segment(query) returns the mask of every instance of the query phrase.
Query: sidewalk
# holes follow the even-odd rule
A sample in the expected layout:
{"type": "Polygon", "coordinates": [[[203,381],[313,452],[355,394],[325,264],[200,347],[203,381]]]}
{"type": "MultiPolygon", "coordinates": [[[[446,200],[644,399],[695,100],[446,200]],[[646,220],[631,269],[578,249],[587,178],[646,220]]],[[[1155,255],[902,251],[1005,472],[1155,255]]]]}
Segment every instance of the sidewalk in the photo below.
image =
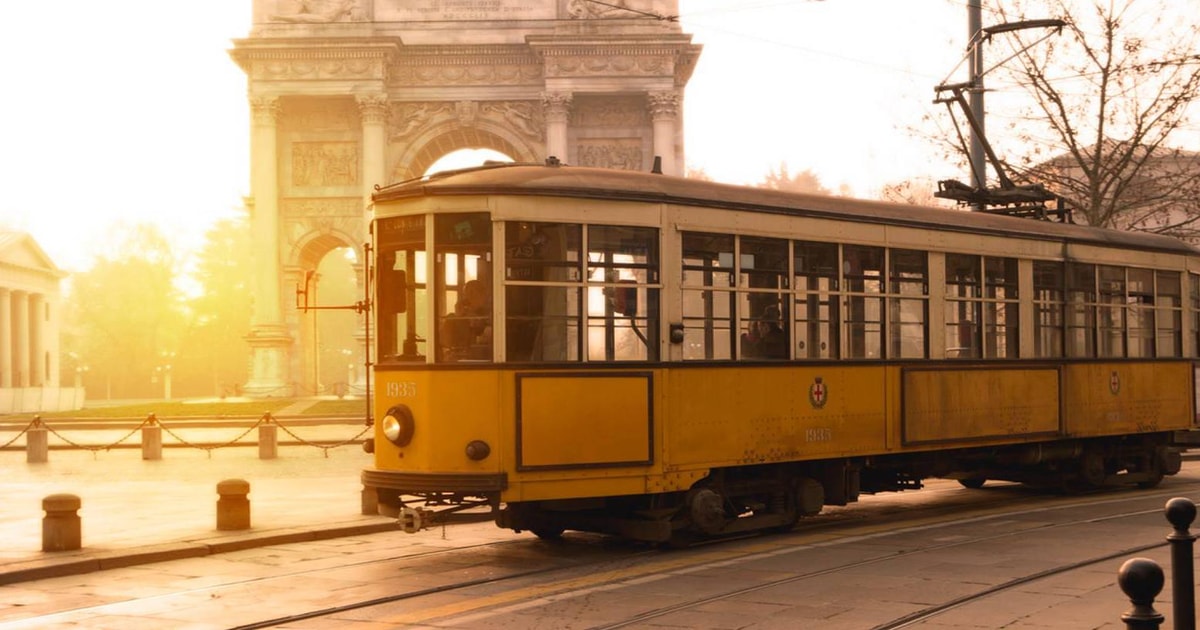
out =
{"type": "Polygon", "coordinates": [[[140,449],[100,451],[53,451],[47,464],[28,464],[22,451],[0,452],[0,496],[5,497],[0,516],[0,584],[88,572],[99,569],[211,554],[258,546],[396,530],[394,518],[362,515],[360,471],[372,462],[357,444],[328,450],[302,446],[279,448],[277,460],[259,460],[257,447],[228,447],[207,452],[197,449],[167,449],[158,461],[142,461],[140,449]],[[57,493],[73,494],[81,498],[82,547],[79,551],[42,552],[42,498],[57,493]],[[216,530],[217,482],[237,478],[250,482],[251,529],[240,531],[216,530]]]}

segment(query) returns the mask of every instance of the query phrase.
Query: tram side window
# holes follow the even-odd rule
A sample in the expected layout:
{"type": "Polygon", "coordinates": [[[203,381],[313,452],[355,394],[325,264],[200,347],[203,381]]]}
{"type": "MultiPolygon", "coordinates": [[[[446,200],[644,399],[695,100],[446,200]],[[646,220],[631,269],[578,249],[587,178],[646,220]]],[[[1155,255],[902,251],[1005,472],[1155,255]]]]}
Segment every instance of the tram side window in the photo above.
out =
{"type": "Polygon", "coordinates": [[[1155,339],[1156,357],[1183,357],[1182,342],[1182,281],[1180,272],[1157,271],[1155,275],[1155,308],[1154,315],[1156,331],[1155,339]]]}
{"type": "MultiPolygon", "coordinates": [[[[1200,355],[1200,274],[1194,274],[1188,273],[1190,292],[1189,291],[1191,310],[1191,324],[1192,350],[1190,356],[1196,356],[1200,355]]],[[[1197,396],[1200,397],[1200,389],[1197,389],[1197,396]]],[[[1200,412],[1200,407],[1198,407],[1198,412],[1200,412]]]]}
{"type": "Polygon", "coordinates": [[[381,363],[408,361],[424,361],[427,350],[425,345],[429,335],[429,325],[426,315],[428,302],[427,279],[427,258],[425,248],[425,217],[417,216],[382,219],[377,224],[376,300],[377,356],[381,363]]]}
{"type": "Polygon", "coordinates": [[[659,282],[659,248],[658,231],[654,228],[593,225],[587,227],[586,320],[588,361],[658,360],[659,291],[656,286],[659,282]]]}
{"type": "Polygon", "coordinates": [[[928,357],[927,332],[926,325],[928,318],[928,267],[926,251],[892,249],[888,251],[890,286],[888,335],[890,339],[889,358],[924,358],[928,357]]]}
{"type": "Polygon", "coordinates": [[[1094,335],[1096,330],[1096,317],[1095,313],[1096,289],[1095,265],[1082,263],[1067,263],[1066,335],[1066,355],[1071,358],[1086,358],[1096,356],[1094,335]]]}
{"type": "Polygon", "coordinates": [[[580,306],[582,279],[582,228],[579,224],[524,222],[508,222],[505,227],[505,270],[506,360],[517,362],[545,362],[578,361],[581,355],[580,306]]]}
{"type": "Polygon", "coordinates": [[[843,250],[843,261],[846,337],[846,358],[883,358],[883,300],[881,296],[883,287],[884,248],[846,245],[843,250]]]}
{"type": "Polygon", "coordinates": [[[1019,345],[1018,262],[1016,258],[984,257],[983,343],[984,358],[1017,358],[1019,345]]]}
{"type": "Polygon", "coordinates": [[[793,243],[793,258],[795,299],[794,303],[795,331],[797,357],[811,359],[836,359],[839,355],[839,329],[840,297],[838,293],[838,246],[834,243],[826,243],[797,241],[793,243]]]}
{"type": "Polygon", "coordinates": [[[1114,266],[1099,266],[1097,337],[1097,357],[1126,357],[1126,350],[1124,333],[1126,310],[1126,287],[1125,268],[1114,266]]]}
{"type": "Polygon", "coordinates": [[[1128,357],[1150,358],[1155,356],[1155,336],[1156,332],[1155,317],[1155,270],[1130,268],[1126,272],[1127,284],[1126,309],[1128,357]]]}
{"type": "Polygon", "coordinates": [[[981,358],[980,338],[981,303],[981,258],[975,255],[947,254],[945,258],[946,272],[945,338],[947,358],[981,358]]]}
{"type": "Polygon", "coordinates": [[[1034,345],[1035,355],[1040,358],[1057,358],[1063,356],[1063,263],[1048,261],[1033,261],[1034,320],[1034,345]]]}
{"type": "Polygon", "coordinates": [[[790,314],[786,312],[789,303],[784,294],[788,287],[788,244],[787,240],[753,237],[740,237],[738,274],[739,278],[739,313],[741,321],[746,322],[746,329],[741,338],[740,357],[744,359],[786,359],[790,357],[790,338],[787,325],[790,320],[790,314]]]}
{"type": "Polygon", "coordinates": [[[735,294],[732,289],[735,271],[734,264],[734,237],[729,235],[698,233],[682,233],[683,260],[681,297],[684,331],[683,360],[726,360],[732,358],[734,339],[733,314],[735,310],[735,294]]]}
{"type": "Polygon", "coordinates": [[[490,215],[486,213],[437,214],[434,221],[435,283],[435,305],[439,326],[436,339],[438,347],[437,360],[441,362],[479,362],[492,360],[492,337],[493,333],[491,280],[492,276],[491,235],[490,215]]]}

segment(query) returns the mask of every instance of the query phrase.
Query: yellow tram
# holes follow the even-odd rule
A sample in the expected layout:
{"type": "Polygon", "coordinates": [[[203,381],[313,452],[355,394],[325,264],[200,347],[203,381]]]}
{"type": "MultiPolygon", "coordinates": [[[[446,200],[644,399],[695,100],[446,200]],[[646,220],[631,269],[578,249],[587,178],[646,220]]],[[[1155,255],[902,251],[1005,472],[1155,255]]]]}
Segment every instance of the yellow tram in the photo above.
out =
{"type": "Polygon", "coordinates": [[[948,477],[975,488],[992,479],[1083,488],[1123,482],[1151,487],[1181,467],[1171,434],[1194,427],[1200,320],[1200,251],[1171,238],[987,214],[751,189],[652,174],[562,166],[508,164],[444,173],[383,188],[374,196],[373,263],[377,339],[374,465],[362,477],[385,511],[405,514],[410,524],[487,506],[500,526],[552,538],[567,530],[596,531],[653,542],[791,527],[800,517],[857,500],[859,494],[919,488],[924,478],[948,477]]]}

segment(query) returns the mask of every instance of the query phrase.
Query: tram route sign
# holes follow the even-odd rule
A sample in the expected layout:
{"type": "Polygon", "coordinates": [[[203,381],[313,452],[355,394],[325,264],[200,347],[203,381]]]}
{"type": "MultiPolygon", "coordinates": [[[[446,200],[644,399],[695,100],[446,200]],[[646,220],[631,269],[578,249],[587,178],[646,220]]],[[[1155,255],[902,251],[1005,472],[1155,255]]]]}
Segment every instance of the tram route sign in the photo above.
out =
{"type": "Polygon", "coordinates": [[[526,0],[384,0],[376,2],[375,11],[375,21],[417,22],[440,21],[511,20],[556,19],[556,2],[530,2],[526,0]]]}

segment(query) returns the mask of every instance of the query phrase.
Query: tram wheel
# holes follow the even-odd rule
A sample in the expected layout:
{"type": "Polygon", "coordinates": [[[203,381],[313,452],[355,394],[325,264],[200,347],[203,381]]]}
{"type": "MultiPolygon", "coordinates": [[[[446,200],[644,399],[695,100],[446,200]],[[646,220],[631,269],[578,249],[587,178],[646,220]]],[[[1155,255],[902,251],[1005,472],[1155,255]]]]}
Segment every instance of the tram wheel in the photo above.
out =
{"type": "Polygon", "coordinates": [[[983,487],[987,481],[987,479],[983,477],[971,477],[967,478],[957,479],[958,483],[965,488],[972,489],[979,489],[983,487]]]}
{"type": "Polygon", "coordinates": [[[565,530],[560,527],[535,527],[530,529],[531,532],[540,539],[545,540],[560,540],[565,530]]]}

